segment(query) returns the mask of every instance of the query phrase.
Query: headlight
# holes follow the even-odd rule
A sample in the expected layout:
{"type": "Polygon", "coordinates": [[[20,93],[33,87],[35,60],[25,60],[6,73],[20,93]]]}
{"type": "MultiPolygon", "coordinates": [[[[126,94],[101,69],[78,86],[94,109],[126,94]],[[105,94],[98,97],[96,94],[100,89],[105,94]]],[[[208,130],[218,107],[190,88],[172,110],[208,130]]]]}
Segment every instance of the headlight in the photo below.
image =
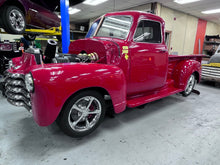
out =
{"type": "Polygon", "coordinates": [[[31,73],[29,73],[25,75],[25,82],[26,88],[28,91],[29,92],[34,92],[34,83],[33,78],[31,73]]]}

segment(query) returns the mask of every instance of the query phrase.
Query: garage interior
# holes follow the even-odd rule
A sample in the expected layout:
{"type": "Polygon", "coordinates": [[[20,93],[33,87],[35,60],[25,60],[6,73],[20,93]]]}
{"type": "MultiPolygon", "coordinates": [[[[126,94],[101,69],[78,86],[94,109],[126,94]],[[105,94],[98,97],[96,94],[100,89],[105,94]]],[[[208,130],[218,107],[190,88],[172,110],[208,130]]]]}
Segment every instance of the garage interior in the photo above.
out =
{"type": "MultiPolygon", "coordinates": [[[[220,143],[218,136],[220,136],[220,114],[219,109],[220,83],[219,79],[211,78],[206,79],[205,71],[203,70],[201,82],[194,87],[198,94],[194,93],[187,97],[183,97],[178,93],[143,105],[135,108],[128,108],[123,112],[113,116],[106,115],[104,120],[100,126],[91,134],[82,138],[73,138],[65,135],[55,123],[46,127],[41,127],[34,121],[32,113],[28,112],[24,107],[15,107],[7,102],[7,98],[0,92],[0,165],[23,164],[65,164],[69,163],[74,165],[119,164],[138,165],[142,164],[151,165],[184,165],[189,164],[214,165],[218,164],[220,151],[219,147],[220,143]]],[[[181,4],[181,0],[159,0],[155,1],[147,0],[138,0],[134,1],[128,0],[104,0],[101,4],[94,6],[87,5],[83,3],[78,4],[71,7],[79,10],[74,14],[70,14],[70,39],[74,42],[75,40],[85,38],[88,31],[94,21],[105,13],[127,10],[134,10],[150,12],[164,19],[165,23],[165,33],[167,49],[170,55],[181,55],[204,54],[202,59],[203,69],[208,64],[210,60],[214,55],[220,56],[220,40],[219,36],[220,32],[220,0],[214,0],[207,1],[203,0],[197,0],[191,3],[181,4]],[[207,10],[218,9],[218,13],[210,14],[205,14],[207,10]]],[[[2,42],[19,42],[23,36],[20,34],[8,34],[1,30],[0,37],[2,42]]],[[[57,39],[52,35],[39,35],[31,44],[39,43],[44,51],[48,39],[57,39]]],[[[210,66],[215,68],[214,73],[218,71],[220,66],[214,61],[215,65],[210,66]]],[[[0,82],[4,81],[3,75],[0,75],[0,82]]]]}

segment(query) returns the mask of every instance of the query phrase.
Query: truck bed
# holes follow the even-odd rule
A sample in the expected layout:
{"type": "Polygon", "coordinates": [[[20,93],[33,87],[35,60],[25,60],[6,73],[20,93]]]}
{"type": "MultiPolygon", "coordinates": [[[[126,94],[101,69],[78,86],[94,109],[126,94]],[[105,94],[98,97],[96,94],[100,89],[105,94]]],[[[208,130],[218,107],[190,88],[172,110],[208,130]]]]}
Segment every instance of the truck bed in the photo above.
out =
{"type": "Polygon", "coordinates": [[[177,65],[179,62],[183,62],[185,60],[195,60],[199,62],[200,64],[202,60],[202,57],[205,55],[200,54],[198,55],[169,55],[169,59],[168,70],[168,79],[172,79],[173,73],[174,71],[175,73],[175,69],[174,69],[177,65]]]}

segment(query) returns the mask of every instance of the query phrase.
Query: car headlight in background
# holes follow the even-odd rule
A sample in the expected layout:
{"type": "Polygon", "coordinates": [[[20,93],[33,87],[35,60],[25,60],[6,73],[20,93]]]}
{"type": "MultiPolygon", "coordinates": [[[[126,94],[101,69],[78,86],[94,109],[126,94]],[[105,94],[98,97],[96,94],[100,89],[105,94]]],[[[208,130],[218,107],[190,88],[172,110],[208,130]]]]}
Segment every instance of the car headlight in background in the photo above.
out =
{"type": "Polygon", "coordinates": [[[25,82],[26,88],[28,91],[29,92],[34,92],[34,81],[31,73],[29,73],[25,75],[25,82]]]}

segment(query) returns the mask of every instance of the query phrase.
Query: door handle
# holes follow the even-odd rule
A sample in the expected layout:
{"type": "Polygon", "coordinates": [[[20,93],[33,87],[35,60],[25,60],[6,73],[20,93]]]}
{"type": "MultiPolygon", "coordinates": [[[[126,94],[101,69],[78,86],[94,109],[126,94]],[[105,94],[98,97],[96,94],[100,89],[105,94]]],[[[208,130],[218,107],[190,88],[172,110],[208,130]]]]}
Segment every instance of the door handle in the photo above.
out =
{"type": "Polygon", "coordinates": [[[164,53],[168,50],[164,49],[160,49],[159,51],[160,53],[164,53]]]}

